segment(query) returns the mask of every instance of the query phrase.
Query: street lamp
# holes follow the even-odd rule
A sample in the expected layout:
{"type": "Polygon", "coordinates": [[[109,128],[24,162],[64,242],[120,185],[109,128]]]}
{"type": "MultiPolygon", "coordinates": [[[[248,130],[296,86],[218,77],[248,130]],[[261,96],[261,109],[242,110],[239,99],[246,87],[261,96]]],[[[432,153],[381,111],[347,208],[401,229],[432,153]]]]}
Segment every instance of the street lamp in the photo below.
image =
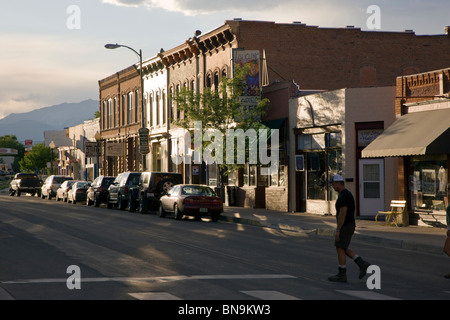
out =
{"type": "Polygon", "coordinates": [[[50,161],[51,167],[51,174],[53,174],[53,151],[56,146],[53,140],[52,140],[49,145],[49,146],[51,149],[51,157],[50,161]]]}
{"type": "MultiPolygon", "coordinates": [[[[119,44],[115,43],[117,44],[106,44],[104,47],[107,49],[116,49],[120,47],[123,47],[128,49],[132,51],[139,56],[140,62],[140,70],[141,104],[141,130],[139,131],[140,135],[141,136],[142,136],[146,135],[148,140],[148,129],[145,128],[145,119],[144,114],[145,116],[144,97],[144,84],[143,79],[142,56],[142,52],[141,48],[138,53],[135,49],[134,49],[128,46],[119,44]]],[[[145,170],[146,166],[145,165],[145,154],[147,154],[149,150],[148,149],[148,143],[146,147],[147,148],[142,149],[142,143],[140,143],[140,152],[143,156],[143,169],[145,170]]]]}

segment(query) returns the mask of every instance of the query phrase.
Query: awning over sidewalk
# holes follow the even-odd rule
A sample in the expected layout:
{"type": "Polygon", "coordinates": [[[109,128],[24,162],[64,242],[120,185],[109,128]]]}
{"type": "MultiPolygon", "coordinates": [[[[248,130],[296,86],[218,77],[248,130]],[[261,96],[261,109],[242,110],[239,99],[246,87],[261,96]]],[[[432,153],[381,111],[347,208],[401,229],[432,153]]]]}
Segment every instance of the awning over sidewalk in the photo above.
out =
{"type": "Polygon", "coordinates": [[[379,136],[362,151],[362,158],[407,156],[416,155],[441,154],[450,154],[450,108],[433,110],[410,113],[402,116],[397,120],[379,136]]]}

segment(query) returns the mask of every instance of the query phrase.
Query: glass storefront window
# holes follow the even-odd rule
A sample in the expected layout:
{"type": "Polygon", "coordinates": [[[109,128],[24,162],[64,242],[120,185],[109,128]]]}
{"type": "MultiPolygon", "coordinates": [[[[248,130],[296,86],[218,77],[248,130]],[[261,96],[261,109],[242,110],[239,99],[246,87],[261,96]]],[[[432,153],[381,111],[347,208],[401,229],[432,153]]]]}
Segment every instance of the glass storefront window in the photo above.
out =
{"type": "Polygon", "coordinates": [[[435,156],[415,156],[410,158],[410,165],[408,169],[409,183],[409,190],[411,202],[413,209],[436,210],[445,210],[444,203],[444,199],[447,195],[446,187],[448,182],[446,155],[437,155],[435,156]]]}
{"type": "Polygon", "coordinates": [[[307,154],[308,169],[307,172],[307,191],[308,199],[325,200],[327,184],[325,160],[326,152],[311,152],[307,154]]]}

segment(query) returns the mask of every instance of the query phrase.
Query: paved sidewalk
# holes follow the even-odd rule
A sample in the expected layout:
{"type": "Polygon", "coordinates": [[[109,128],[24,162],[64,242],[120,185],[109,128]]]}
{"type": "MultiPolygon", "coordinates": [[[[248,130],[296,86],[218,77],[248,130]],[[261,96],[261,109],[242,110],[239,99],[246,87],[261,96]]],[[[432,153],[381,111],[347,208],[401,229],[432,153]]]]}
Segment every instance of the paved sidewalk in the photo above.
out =
{"type": "MultiPolygon", "coordinates": [[[[446,229],[442,228],[427,226],[414,226],[402,227],[386,226],[371,220],[357,219],[356,223],[357,227],[354,237],[354,241],[362,242],[387,247],[424,252],[439,254],[443,254],[442,250],[444,242],[446,238],[446,229]]],[[[223,221],[231,222],[278,229],[302,232],[312,235],[328,237],[334,237],[334,231],[336,227],[336,217],[304,213],[288,213],[263,209],[256,209],[237,207],[225,207],[221,219],[223,221]]]]}

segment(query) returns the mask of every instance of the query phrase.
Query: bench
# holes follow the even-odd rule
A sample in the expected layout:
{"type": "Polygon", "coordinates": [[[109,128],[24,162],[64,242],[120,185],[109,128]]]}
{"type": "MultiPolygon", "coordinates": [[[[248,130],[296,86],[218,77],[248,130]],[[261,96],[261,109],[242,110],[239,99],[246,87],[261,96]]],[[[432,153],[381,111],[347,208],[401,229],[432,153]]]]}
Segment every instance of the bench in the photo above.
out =
{"type": "Polygon", "coordinates": [[[390,204],[390,210],[388,211],[378,211],[378,213],[375,218],[375,221],[378,222],[378,216],[380,215],[384,215],[385,217],[385,224],[388,225],[394,225],[398,227],[397,220],[397,215],[401,215],[405,212],[406,208],[406,200],[392,200],[390,204]]]}

